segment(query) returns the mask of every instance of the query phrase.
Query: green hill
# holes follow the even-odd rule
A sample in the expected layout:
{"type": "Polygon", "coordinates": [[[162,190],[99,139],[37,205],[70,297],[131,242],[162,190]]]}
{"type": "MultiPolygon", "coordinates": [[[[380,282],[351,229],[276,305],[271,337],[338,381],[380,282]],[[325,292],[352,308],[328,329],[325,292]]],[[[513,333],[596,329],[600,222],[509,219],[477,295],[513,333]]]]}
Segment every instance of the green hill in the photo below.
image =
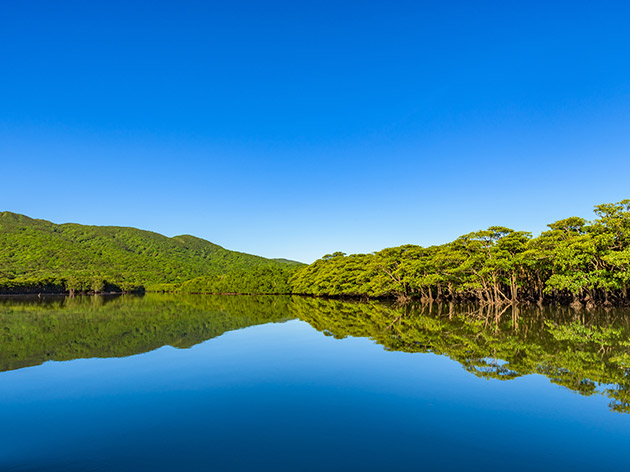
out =
{"type": "Polygon", "coordinates": [[[0,291],[17,292],[30,287],[29,291],[43,291],[76,290],[80,291],[116,289],[132,290],[141,286],[149,289],[174,288],[162,284],[178,284],[197,277],[220,276],[234,272],[241,273],[256,269],[267,269],[284,274],[301,265],[293,261],[275,260],[229,250],[205,240],[188,235],[175,236],[171,238],[152,232],[126,227],[90,226],[75,224],[57,224],[9,212],[1,212],[0,217],[0,291]]]}

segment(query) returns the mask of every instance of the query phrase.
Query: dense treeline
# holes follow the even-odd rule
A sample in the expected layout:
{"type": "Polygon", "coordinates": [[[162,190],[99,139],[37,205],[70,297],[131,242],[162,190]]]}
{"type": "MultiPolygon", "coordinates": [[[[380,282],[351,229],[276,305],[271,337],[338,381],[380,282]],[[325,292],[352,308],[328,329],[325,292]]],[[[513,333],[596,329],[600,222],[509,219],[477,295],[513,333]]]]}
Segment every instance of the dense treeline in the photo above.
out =
{"type": "Polygon", "coordinates": [[[0,215],[0,293],[58,293],[154,290],[174,290],[182,283],[201,276],[219,276],[230,273],[262,268],[279,269],[297,268],[301,265],[292,261],[267,259],[262,257],[227,250],[205,240],[186,235],[170,238],[154,233],[133,228],[89,226],[74,224],[57,224],[3,211],[0,215]]]}
{"type": "Polygon", "coordinates": [[[82,226],[73,224],[59,225],[6,212],[0,214],[0,293],[59,293],[126,291],[157,291],[199,293],[241,293],[268,294],[289,293],[325,296],[388,297],[404,300],[412,299],[500,304],[513,302],[542,303],[548,302],[592,306],[630,303],[628,291],[630,284],[630,200],[595,206],[597,218],[590,222],[578,217],[567,218],[548,225],[550,229],[534,239],[530,233],[497,226],[464,235],[449,244],[427,247],[406,245],[369,254],[346,255],[340,252],[328,255],[306,267],[292,261],[274,260],[231,251],[192,236],[179,236],[172,238],[131,228],[82,226]]]}
{"type": "Polygon", "coordinates": [[[85,274],[75,273],[77,274],[57,277],[36,276],[30,277],[20,277],[12,279],[0,279],[0,294],[52,294],[67,293],[71,294],[80,293],[105,293],[118,292],[123,293],[142,292],[146,291],[144,285],[125,280],[121,277],[107,279],[107,278],[85,274]]]}
{"type": "Polygon", "coordinates": [[[630,285],[630,199],[616,203],[595,206],[596,219],[590,222],[578,217],[567,218],[548,225],[550,229],[534,239],[530,233],[497,226],[464,235],[450,243],[438,246],[426,247],[406,245],[369,254],[346,255],[341,252],[328,255],[297,272],[290,281],[294,293],[328,296],[394,297],[401,299],[417,298],[423,300],[472,301],[488,304],[499,304],[513,302],[550,302],[592,306],[628,303],[628,289],[630,285]]]}
{"type": "Polygon", "coordinates": [[[186,293],[229,294],[287,294],[292,291],[288,281],[295,271],[292,266],[281,267],[283,266],[271,267],[257,267],[247,270],[233,271],[223,275],[203,276],[185,282],[174,288],[174,291],[186,293]]]}

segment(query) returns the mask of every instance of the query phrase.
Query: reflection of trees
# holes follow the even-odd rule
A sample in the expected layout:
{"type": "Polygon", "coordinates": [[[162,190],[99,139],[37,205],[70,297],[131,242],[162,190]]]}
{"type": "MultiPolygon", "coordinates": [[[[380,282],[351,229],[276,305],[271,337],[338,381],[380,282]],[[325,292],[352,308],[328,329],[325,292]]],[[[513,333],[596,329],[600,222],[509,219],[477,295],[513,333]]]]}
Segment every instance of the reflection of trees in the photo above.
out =
{"type": "Polygon", "coordinates": [[[611,409],[630,413],[630,318],[616,311],[599,311],[579,312],[563,308],[527,308],[444,304],[405,306],[386,305],[375,303],[357,303],[311,299],[296,299],[292,305],[298,317],[308,322],[317,329],[335,337],[356,336],[369,337],[389,350],[409,352],[433,353],[446,356],[458,362],[468,371],[479,377],[507,380],[529,374],[543,374],[555,383],[583,395],[604,394],[611,399],[611,409]]]}
{"type": "Polygon", "coordinates": [[[165,345],[186,348],[229,331],[253,325],[281,321],[287,318],[289,297],[235,297],[187,296],[149,294],[143,297],[130,295],[107,297],[61,297],[0,300],[0,371],[8,370],[40,364],[48,360],[65,360],[94,357],[120,357],[146,352],[165,345]]]}
{"type": "Polygon", "coordinates": [[[630,413],[630,318],[615,310],[576,311],[566,308],[527,308],[446,304],[394,305],[373,301],[361,302],[278,296],[222,296],[149,294],[144,296],[52,298],[18,302],[14,299],[0,301],[0,371],[40,364],[48,360],[65,360],[89,357],[120,357],[149,351],[164,345],[185,348],[235,329],[298,317],[326,335],[341,338],[349,336],[371,338],[387,350],[439,354],[456,360],[469,372],[481,378],[507,380],[530,374],[542,374],[557,384],[583,395],[602,394],[610,398],[611,410],[630,413]]]}

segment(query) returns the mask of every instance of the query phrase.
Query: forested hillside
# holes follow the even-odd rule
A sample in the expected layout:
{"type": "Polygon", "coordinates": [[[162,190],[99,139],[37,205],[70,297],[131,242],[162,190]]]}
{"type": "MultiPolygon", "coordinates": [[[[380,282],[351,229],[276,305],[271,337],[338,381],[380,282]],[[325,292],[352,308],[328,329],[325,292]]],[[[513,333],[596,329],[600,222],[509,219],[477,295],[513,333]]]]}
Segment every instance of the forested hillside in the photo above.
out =
{"type": "Polygon", "coordinates": [[[170,238],[156,233],[126,227],[87,226],[76,224],[57,224],[3,211],[0,215],[0,292],[91,291],[150,289],[174,289],[181,283],[198,277],[221,276],[234,272],[241,273],[254,269],[266,268],[270,270],[288,271],[301,265],[291,261],[275,260],[228,250],[202,239],[186,235],[170,238]]]}
{"type": "Polygon", "coordinates": [[[425,247],[409,245],[385,249],[376,253],[351,255],[333,253],[298,271],[291,280],[294,293],[330,296],[395,297],[401,299],[417,298],[426,300],[461,301],[473,301],[495,304],[517,301],[567,303],[591,305],[627,304],[630,284],[630,199],[618,203],[595,206],[596,219],[590,222],[578,217],[571,217],[548,225],[550,229],[534,239],[530,233],[497,226],[464,235],[450,243],[438,246],[425,247]]]}
{"type": "Polygon", "coordinates": [[[308,266],[281,259],[271,259],[230,251],[204,240],[190,236],[169,237],[132,228],[87,226],[72,224],[59,225],[7,212],[0,213],[0,293],[80,291],[130,291],[138,289],[193,293],[289,293],[324,296],[380,297],[449,301],[472,301],[490,304],[515,302],[562,303],[591,306],[629,304],[630,272],[630,199],[616,203],[597,205],[593,222],[574,216],[549,224],[549,229],[534,239],[530,233],[497,226],[464,235],[449,244],[427,247],[406,245],[368,254],[347,255],[340,253],[328,255],[308,266]]]}

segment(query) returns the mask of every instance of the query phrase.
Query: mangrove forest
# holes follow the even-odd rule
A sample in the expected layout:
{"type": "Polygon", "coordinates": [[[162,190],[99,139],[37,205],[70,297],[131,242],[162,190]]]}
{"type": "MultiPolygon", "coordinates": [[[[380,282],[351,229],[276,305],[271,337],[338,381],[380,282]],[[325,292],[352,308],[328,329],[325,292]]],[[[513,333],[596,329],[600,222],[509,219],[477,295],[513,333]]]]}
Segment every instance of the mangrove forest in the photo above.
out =
{"type": "Polygon", "coordinates": [[[327,255],[309,265],[283,259],[272,259],[231,251],[204,240],[186,235],[172,238],[132,228],[85,226],[74,224],[59,225],[7,212],[0,213],[0,293],[54,293],[150,291],[194,293],[293,294],[330,297],[388,298],[406,301],[472,302],[495,305],[511,303],[563,304],[578,307],[625,305],[629,303],[630,269],[630,200],[595,206],[595,218],[591,221],[578,217],[570,217],[548,224],[549,229],[536,237],[529,232],[496,226],[466,234],[449,243],[427,247],[409,244],[372,253],[347,255],[339,252],[327,255]]]}

